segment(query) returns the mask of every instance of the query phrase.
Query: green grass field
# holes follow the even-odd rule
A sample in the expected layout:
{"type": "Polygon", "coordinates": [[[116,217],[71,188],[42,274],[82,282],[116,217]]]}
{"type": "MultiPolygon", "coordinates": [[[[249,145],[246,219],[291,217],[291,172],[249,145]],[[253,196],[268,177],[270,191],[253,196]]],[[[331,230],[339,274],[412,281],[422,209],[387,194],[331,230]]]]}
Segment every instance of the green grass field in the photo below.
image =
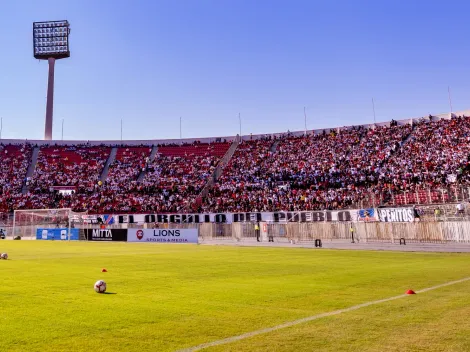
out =
{"type": "MultiPolygon", "coordinates": [[[[318,250],[295,248],[255,248],[245,247],[149,244],[18,241],[0,241],[0,252],[8,252],[10,260],[0,262],[0,351],[174,351],[314,315],[402,294],[409,288],[417,290],[470,276],[470,254],[446,254],[318,250]],[[94,292],[93,285],[97,279],[105,279],[110,294],[101,295],[94,292]],[[101,273],[101,268],[107,268],[109,273],[101,273]]],[[[470,351],[470,280],[458,284],[298,325],[224,345],[209,348],[204,351],[470,351]]]]}

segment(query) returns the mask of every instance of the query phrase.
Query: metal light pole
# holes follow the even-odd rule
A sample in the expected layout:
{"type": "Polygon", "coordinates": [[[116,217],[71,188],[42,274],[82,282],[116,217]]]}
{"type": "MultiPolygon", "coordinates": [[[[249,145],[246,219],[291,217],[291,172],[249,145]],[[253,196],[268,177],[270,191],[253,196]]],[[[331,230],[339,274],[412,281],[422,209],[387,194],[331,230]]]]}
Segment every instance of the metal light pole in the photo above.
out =
{"type": "Polygon", "coordinates": [[[448,86],[448,96],[450,107],[450,111],[452,115],[453,110],[451,97],[450,86],[448,86]]]}
{"type": "Polygon", "coordinates": [[[64,119],[62,119],[62,139],[63,141],[64,127],[64,119]]]}
{"type": "Polygon", "coordinates": [[[1,116],[0,121],[0,141],[2,138],[3,122],[3,118],[1,116]]]}
{"type": "Polygon", "coordinates": [[[48,76],[47,100],[46,107],[45,133],[44,140],[52,140],[53,115],[53,111],[54,89],[54,78],[55,62],[55,58],[48,58],[49,73],[48,76]]]}
{"type": "Polygon", "coordinates": [[[121,142],[123,138],[123,120],[121,118],[120,128],[120,130],[121,142]]]}
{"type": "Polygon", "coordinates": [[[47,60],[49,69],[48,80],[45,126],[45,131],[44,140],[52,140],[53,120],[54,86],[55,64],[56,60],[70,57],[69,42],[70,27],[68,21],[59,21],[33,22],[33,49],[35,58],[41,60],[47,60]]]}
{"type": "Polygon", "coordinates": [[[374,98],[372,98],[373,115],[374,117],[374,124],[376,124],[376,118],[375,107],[374,98]]]}
{"type": "Polygon", "coordinates": [[[242,128],[241,117],[240,112],[238,116],[239,118],[239,133],[240,141],[243,139],[241,139],[242,137],[242,128]]]}
{"type": "Polygon", "coordinates": [[[180,139],[182,139],[182,119],[180,115],[180,139]]]}
{"type": "Polygon", "coordinates": [[[307,120],[306,109],[304,106],[304,115],[305,131],[305,135],[307,135],[307,120]]]}

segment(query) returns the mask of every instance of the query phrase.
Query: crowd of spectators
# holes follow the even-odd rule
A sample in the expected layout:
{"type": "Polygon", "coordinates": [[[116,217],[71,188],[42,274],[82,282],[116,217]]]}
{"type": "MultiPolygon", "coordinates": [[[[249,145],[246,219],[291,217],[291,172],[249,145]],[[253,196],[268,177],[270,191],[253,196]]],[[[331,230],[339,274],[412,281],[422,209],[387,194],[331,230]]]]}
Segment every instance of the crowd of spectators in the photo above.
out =
{"type": "Polygon", "coordinates": [[[97,184],[102,171],[110,152],[111,148],[107,147],[90,147],[77,145],[79,146],[51,146],[41,147],[39,153],[36,166],[31,180],[26,180],[29,188],[32,193],[46,193],[50,192],[52,187],[57,186],[74,186],[79,190],[89,188],[97,184]]]}
{"type": "Polygon", "coordinates": [[[470,143],[470,117],[455,117],[450,120],[420,121],[415,127],[409,141],[400,148],[395,154],[391,156],[379,171],[377,184],[373,187],[377,190],[393,193],[407,191],[415,191],[419,189],[433,189],[450,187],[456,184],[463,185],[470,185],[469,169],[470,143]]]}
{"type": "Polygon", "coordinates": [[[0,147],[0,194],[4,194],[11,191],[17,191],[22,187],[30,162],[32,151],[31,145],[25,144],[20,146],[12,145],[2,145],[0,147]]]}
{"type": "MultiPolygon", "coordinates": [[[[91,213],[134,212],[186,212],[191,209],[218,163],[229,147],[231,143],[223,142],[208,144],[197,142],[189,145],[180,145],[160,146],[159,151],[153,160],[150,159],[152,147],[121,147],[117,149],[115,160],[110,164],[107,176],[103,182],[100,178],[111,151],[110,147],[65,146],[41,147],[33,177],[24,181],[30,190],[24,194],[19,188],[3,202],[4,206],[0,211],[10,211],[14,209],[71,208],[77,211],[87,211],[91,213]],[[59,188],[74,189],[70,195],[59,192],[59,188]],[[144,175],[140,183],[138,178],[141,173],[144,175]]],[[[25,164],[29,165],[31,157],[30,153],[25,164]]]]}
{"type": "Polygon", "coordinates": [[[394,121],[388,126],[358,127],[326,130],[322,133],[296,136],[289,133],[283,136],[244,140],[238,147],[219,178],[204,197],[200,194],[230,146],[226,141],[208,144],[197,142],[190,144],[159,145],[155,158],[151,158],[152,146],[122,146],[117,149],[116,158],[111,164],[106,178],[100,179],[111,152],[110,146],[41,146],[33,178],[25,179],[33,148],[28,144],[17,146],[0,144],[0,212],[14,209],[70,207],[77,211],[87,211],[91,213],[141,212],[232,212],[337,209],[355,206],[371,196],[386,202],[395,194],[405,191],[411,192],[421,189],[438,189],[455,185],[470,185],[470,117],[456,117],[441,120],[424,119],[414,124],[400,124],[394,121]],[[58,186],[72,187],[73,194],[64,194],[57,191],[58,186]],[[28,192],[22,192],[23,185],[27,186],[28,192]]]}
{"type": "Polygon", "coordinates": [[[155,159],[147,165],[145,176],[142,182],[139,186],[138,193],[145,196],[152,196],[154,201],[143,205],[146,210],[165,211],[171,212],[178,211],[189,211],[193,209],[193,205],[210,177],[213,173],[220,159],[225,153],[231,144],[226,143],[216,143],[212,144],[196,144],[195,146],[179,147],[160,147],[155,159]]]}
{"type": "Polygon", "coordinates": [[[151,147],[126,147],[122,148],[118,148],[115,159],[110,165],[107,177],[104,184],[113,191],[128,190],[135,186],[140,173],[144,171],[146,166],[150,161],[150,156],[152,149],[151,147]]]}
{"type": "Polygon", "coordinates": [[[32,151],[32,147],[30,144],[16,145],[6,145],[0,144],[0,212],[11,211],[11,205],[14,204],[13,198],[21,192],[31,159],[32,151]]]}
{"type": "Polygon", "coordinates": [[[335,209],[361,204],[364,199],[374,199],[375,204],[388,199],[395,193],[420,188],[430,188],[449,187],[456,184],[470,184],[470,177],[467,171],[468,159],[470,152],[470,118],[460,117],[449,120],[425,121],[418,122],[414,127],[410,124],[399,125],[395,120],[388,126],[377,126],[370,128],[352,128],[315,136],[286,137],[279,142],[274,153],[266,153],[267,149],[258,147],[255,141],[246,143],[245,150],[255,149],[260,153],[240,153],[212,189],[203,207],[203,211],[253,211],[335,209]],[[243,166],[254,163],[255,168],[243,166]]]}
{"type": "Polygon", "coordinates": [[[203,208],[206,211],[243,211],[308,210],[344,207],[356,200],[356,193],[353,188],[343,187],[341,171],[352,148],[360,142],[365,131],[361,128],[349,128],[313,136],[309,135],[296,137],[289,136],[273,141],[248,141],[243,143],[248,145],[243,148],[251,152],[241,152],[232,164],[229,164],[224,173],[210,193],[203,208]]]}

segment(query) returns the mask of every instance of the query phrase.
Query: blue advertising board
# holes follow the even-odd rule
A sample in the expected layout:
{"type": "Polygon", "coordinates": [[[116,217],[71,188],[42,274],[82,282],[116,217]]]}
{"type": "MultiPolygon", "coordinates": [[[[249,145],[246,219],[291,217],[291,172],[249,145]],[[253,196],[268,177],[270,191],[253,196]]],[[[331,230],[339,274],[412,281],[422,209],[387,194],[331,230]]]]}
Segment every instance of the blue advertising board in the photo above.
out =
{"type": "MultiPolygon", "coordinates": [[[[38,240],[69,240],[68,235],[69,229],[67,228],[51,228],[45,229],[39,228],[37,229],[36,238],[38,240]]],[[[79,229],[70,229],[70,240],[79,240],[79,229]]]]}

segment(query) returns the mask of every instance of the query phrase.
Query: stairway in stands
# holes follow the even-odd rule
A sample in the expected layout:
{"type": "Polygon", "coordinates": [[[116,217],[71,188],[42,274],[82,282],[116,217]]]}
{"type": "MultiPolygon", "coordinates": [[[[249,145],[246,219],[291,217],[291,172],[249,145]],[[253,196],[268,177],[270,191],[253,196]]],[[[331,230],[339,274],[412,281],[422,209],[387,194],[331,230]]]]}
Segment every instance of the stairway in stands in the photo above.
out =
{"type": "MultiPolygon", "coordinates": [[[[28,167],[26,178],[31,178],[34,173],[34,171],[36,167],[39,151],[39,147],[37,146],[33,148],[33,149],[31,161],[28,167]]],[[[28,192],[29,188],[29,186],[25,183],[24,182],[22,189],[22,193],[25,194],[28,192]]]]}
{"type": "Polygon", "coordinates": [[[113,147],[107,160],[100,177],[101,182],[105,182],[106,179],[108,175],[110,165],[114,162],[117,152],[117,147],[113,147]]]}
{"type": "Polygon", "coordinates": [[[413,139],[414,135],[413,133],[416,128],[417,125],[414,122],[412,125],[412,129],[409,135],[405,138],[403,142],[401,143],[400,148],[411,140],[411,141],[415,140],[413,139]]]}
{"type": "MultiPolygon", "coordinates": [[[[151,162],[154,160],[156,155],[158,151],[158,147],[155,145],[153,147],[152,145],[152,150],[150,155],[149,158],[149,162],[151,162]]],[[[137,182],[142,182],[145,176],[146,172],[146,170],[141,170],[141,171],[138,177],[137,182]]]]}
{"type": "Polygon", "coordinates": [[[206,184],[199,195],[201,200],[205,198],[212,187],[217,180],[222,175],[223,171],[230,161],[236,150],[239,144],[238,136],[232,143],[228,150],[227,150],[225,154],[220,160],[216,168],[212,174],[208,179],[206,184]]]}
{"type": "MultiPolygon", "coordinates": [[[[379,207],[391,205],[388,203],[394,198],[388,193],[386,193],[389,198],[381,198],[380,201],[377,201],[378,196],[373,195],[374,201],[369,200],[364,203],[363,200],[358,201],[358,202],[351,205],[352,208],[361,208],[374,207],[379,206],[379,207]]],[[[384,158],[381,164],[382,165],[387,162],[391,157],[402,149],[407,143],[411,143],[414,139],[414,135],[413,133],[416,127],[416,123],[413,123],[411,131],[399,145],[399,146],[396,150],[392,151],[388,157],[384,158]]],[[[366,138],[365,134],[360,140],[366,138]]]]}
{"type": "MultiPolygon", "coordinates": [[[[391,157],[402,149],[406,144],[411,143],[414,141],[414,132],[416,128],[417,125],[413,122],[411,131],[409,135],[402,141],[397,149],[391,153],[391,155],[383,160],[382,164],[388,161],[391,157]]],[[[394,197],[392,196],[391,195],[390,199],[383,198],[379,204],[380,207],[389,205],[390,201],[392,201],[394,197]]]]}
{"type": "Polygon", "coordinates": [[[270,151],[271,153],[275,153],[278,145],[280,142],[280,140],[275,140],[272,145],[271,144],[270,151]]]}

